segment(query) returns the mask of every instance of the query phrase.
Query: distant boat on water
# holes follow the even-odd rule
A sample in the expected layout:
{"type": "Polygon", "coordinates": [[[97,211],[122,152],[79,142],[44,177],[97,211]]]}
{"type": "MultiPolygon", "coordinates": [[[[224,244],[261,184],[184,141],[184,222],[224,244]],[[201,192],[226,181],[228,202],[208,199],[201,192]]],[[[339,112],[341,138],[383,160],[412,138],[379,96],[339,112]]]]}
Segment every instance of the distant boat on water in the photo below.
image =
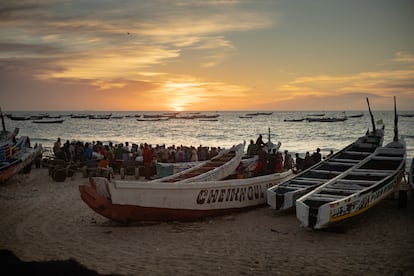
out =
{"type": "Polygon", "coordinates": [[[15,116],[11,115],[6,117],[8,117],[8,118],[12,120],[19,121],[30,120],[31,118],[31,116],[15,116]]]}
{"type": "Polygon", "coordinates": [[[339,122],[346,121],[347,119],[347,117],[338,118],[332,117],[327,117],[323,118],[307,118],[306,120],[309,122],[339,122]]]}
{"type": "Polygon", "coordinates": [[[33,120],[32,123],[43,124],[51,124],[62,123],[66,120],[62,119],[43,119],[39,120],[33,120]]]}
{"type": "Polygon", "coordinates": [[[309,116],[320,116],[318,117],[322,116],[325,116],[325,112],[321,113],[310,113],[306,115],[309,116]]]}
{"type": "Polygon", "coordinates": [[[414,117],[414,114],[398,114],[398,116],[403,117],[414,117]]]}
{"type": "Polygon", "coordinates": [[[87,118],[90,116],[87,114],[73,114],[72,113],[71,118],[87,118]]]}
{"type": "Polygon", "coordinates": [[[89,115],[88,118],[91,119],[107,119],[111,118],[112,114],[104,114],[102,115],[89,115]]]}
{"type": "Polygon", "coordinates": [[[272,112],[257,112],[255,113],[249,113],[245,115],[248,116],[252,116],[267,115],[271,115],[274,113],[272,112]]]}
{"type": "Polygon", "coordinates": [[[138,121],[145,122],[156,122],[163,121],[167,121],[170,119],[167,117],[156,117],[152,118],[139,118],[135,119],[138,121]]]}
{"type": "Polygon", "coordinates": [[[284,122],[301,122],[305,120],[305,118],[302,118],[298,119],[284,119],[284,122]]]}
{"type": "Polygon", "coordinates": [[[353,115],[348,115],[345,117],[350,118],[359,118],[364,116],[364,114],[362,113],[353,115]]]}

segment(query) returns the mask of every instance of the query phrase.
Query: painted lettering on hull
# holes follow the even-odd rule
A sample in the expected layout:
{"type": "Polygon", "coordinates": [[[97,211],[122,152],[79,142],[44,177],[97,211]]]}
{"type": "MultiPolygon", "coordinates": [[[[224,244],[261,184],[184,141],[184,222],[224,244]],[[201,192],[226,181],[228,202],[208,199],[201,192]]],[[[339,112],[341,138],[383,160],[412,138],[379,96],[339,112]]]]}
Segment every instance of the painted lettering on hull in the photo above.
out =
{"type": "Polygon", "coordinates": [[[343,216],[346,216],[353,213],[356,213],[372,206],[376,202],[385,196],[393,189],[396,184],[396,180],[395,179],[389,183],[378,190],[353,200],[349,200],[347,204],[339,206],[332,208],[334,205],[331,206],[330,216],[331,220],[335,220],[343,216]]]}
{"type": "Polygon", "coordinates": [[[270,183],[263,187],[260,185],[253,185],[242,187],[229,188],[213,189],[204,189],[200,190],[196,199],[197,204],[201,205],[204,204],[213,204],[215,203],[239,201],[239,202],[246,201],[261,199],[265,198],[265,191],[274,184],[270,183]]]}

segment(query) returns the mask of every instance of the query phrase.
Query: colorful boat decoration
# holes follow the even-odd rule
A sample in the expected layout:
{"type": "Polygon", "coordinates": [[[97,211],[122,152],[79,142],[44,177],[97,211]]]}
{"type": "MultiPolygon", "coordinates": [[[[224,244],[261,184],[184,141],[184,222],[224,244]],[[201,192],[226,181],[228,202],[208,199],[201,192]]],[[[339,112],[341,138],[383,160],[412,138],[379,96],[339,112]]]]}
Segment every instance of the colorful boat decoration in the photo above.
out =
{"type": "Polygon", "coordinates": [[[5,182],[21,171],[28,173],[31,169],[31,167],[36,158],[42,154],[42,149],[41,145],[34,148],[28,147],[29,139],[27,136],[22,136],[14,146],[13,144],[11,151],[11,155],[7,157],[0,161],[0,184],[5,182]]]}

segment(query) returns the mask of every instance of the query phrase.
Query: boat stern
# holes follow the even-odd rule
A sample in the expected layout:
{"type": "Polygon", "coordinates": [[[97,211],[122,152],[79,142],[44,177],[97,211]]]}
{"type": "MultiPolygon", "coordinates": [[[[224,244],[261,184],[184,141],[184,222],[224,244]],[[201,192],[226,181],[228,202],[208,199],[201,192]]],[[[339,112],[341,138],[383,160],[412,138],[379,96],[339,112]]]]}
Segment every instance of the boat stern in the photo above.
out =
{"type": "Polygon", "coordinates": [[[300,222],[302,227],[310,227],[309,220],[308,220],[310,208],[305,204],[301,201],[297,200],[296,203],[296,216],[297,218],[300,222]]]}
{"type": "Polygon", "coordinates": [[[105,182],[99,178],[89,178],[90,184],[88,185],[80,185],[79,190],[81,198],[89,207],[95,210],[100,210],[104,209],[107,204],[112,202],[109,194],[107,186],[105,182]]]}
{"type": "Polygon", "coordinates": [[[330,211],[329,204],[319,205],[314,205],[312,201],[308,202],[305,197],[304,200],[298,199],[295,204],[296,206],[296,213],[297,219],[301,222],[301,226],[310,228],[315,229],[319,229],[324,228],[328,226],[330,221],[330,211]]]}

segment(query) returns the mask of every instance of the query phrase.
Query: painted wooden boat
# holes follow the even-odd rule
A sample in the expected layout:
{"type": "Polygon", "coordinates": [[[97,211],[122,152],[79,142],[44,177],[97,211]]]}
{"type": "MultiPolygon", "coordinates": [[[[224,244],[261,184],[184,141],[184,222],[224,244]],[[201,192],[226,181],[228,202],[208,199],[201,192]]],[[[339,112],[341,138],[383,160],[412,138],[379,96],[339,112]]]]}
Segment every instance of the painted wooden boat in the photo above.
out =
{"type": "Polygon", "coordinates": [[[341,174],[360,162],[369,155],[373,153],[377,147],[382,146],[384,134],[384,129],[377,129],[367,133],[335,154],[305,170],[298,174],[293,178],[288,181],[284,182],[277,186],[272,187],[267,191],[268,203],[272,209],[281,210],[286,210],[295,207],[295,203],[296,199],[311,191],[317,187],[325,183],[329,180],[341,174]]]}
{"type": "Polygon", "coordinates": [[[30,172],[32,163],[42,152],[42,148],[43,147],[39,146],[35,148],[31,148],[26,146],[28,138],[27,136],[22,136],[18,141],[13,147],[14,153],[8,158],[4,160],[0,161],[0,183],[4,183],[12,177],[21,171],[23,171],[27,173],[30,172]]]}
{"type": "Polygon", "coordinates": [[[205,181],[175,182],[171,183],[163,182],[121,181],[116,181],[101,177],[90,178],[90,185],[79,185],[80,194],[83,201],[97,213],[112,220],[123,223],[143,221],[191,221],[203,218],[228,214],[260,206],[266,204],[266,192],[267,188],[293,176],[291,171],[251,178],[213,181],[205,181]]]}
{"type": "Polygon", "coordinates": [[[382,129],[377,129],[375,125],[375,120],[370,108],[369,99],[367,98],[367,102],[372,125],[372,131],[367,131],[365,135],[360,137],[355,141],[341,150],[300,173],[295,177],[288,181],[281,183],[280,185],[269,188],[267,192],[267,199],[268,203],[272,209],[281,210],[287,210],[295,207],[295,201],[299,198],[335,177],[345,172],[374,152],[378,147],[382,146],[384,135],[384,125],[382,129]]]}
{"type": "Polygon", "coordinates": [[[207,162],[204,162],[196,166],[173,175],[157,179],[151,181],[152,183],[159,182],[169,183],[180,182],[207,181],[219,180],[224,178],[231,174],[237,167],[241,161],[244,149],[245,142],[234,146],[229,149],[224,149],[219,152],[218,155],[211,159],[207,162]]]}
{"type": "Polygon", "coordinates": [[[0,147],[5,144],[12,144],[19,131],[19,128],[15,128],[13,132],[7,131],[4,127],[4,130],[0,131],[0,147]]]}
{"type": "MultiPolygon", "coordinates": [[[[171,175],[182,172],[183,171],[200,165],[200,164],[208,162],[208,160],[206,161],[181,162],[170,163],[158,162],[155,163],[156,167],[157,176],[161,178],[161,177],[165,177],[171,175]]],[[[256,155],[252,157],[248,157],[244,156],[240,162],[240,166],[241,166],[248,172],[250,172],[254,171],[258,163],[258,156],[256,155]]],[[[236,173],[235,171],[232,173],[236,173]]]]}
{"type": "Polygon", "coordinates": [[[406,154],[406,150],[405,141],[392,141],[384,147],[377,148],[375,152],[346,172],[334,178],[307,194],[296,200],[296,214],[302,225],[306,227],[317,229],[324,228],[332,224],[362,213],[375,205],[392,193],[398,188],[402,178],[405,174],[406,154]]]}
{"type": "Polygon", "coordinates": [[[10,158],[16,153],[19,148],[21,148],[24,142],[22,139],[16,140],[16,137],[19,130],[19,128],[14,128],[16,129],[12,132],[4,131],[2,134],[0,142],[0,162],[2,162],[10,158]]]}

